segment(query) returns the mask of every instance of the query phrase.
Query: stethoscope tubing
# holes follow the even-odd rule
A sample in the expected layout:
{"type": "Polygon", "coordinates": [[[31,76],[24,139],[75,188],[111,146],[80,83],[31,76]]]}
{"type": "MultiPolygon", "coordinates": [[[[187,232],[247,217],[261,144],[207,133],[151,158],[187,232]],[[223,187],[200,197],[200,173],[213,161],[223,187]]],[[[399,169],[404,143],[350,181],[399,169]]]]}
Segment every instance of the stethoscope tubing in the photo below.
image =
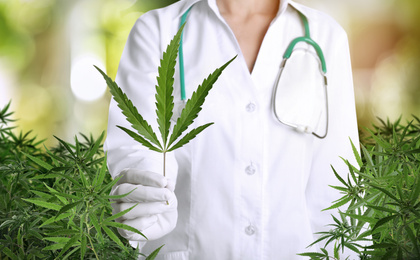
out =
{"type": "Polygon", "coordinates": [[[326,127],[325,132],[323,135],[319,135],[313,131],[307,126],[298,125],[293,123],[288,122],[280,118],[277,112],[276,105],[276,101],[278,86],[280,79],[288,58],[283,58],[279,68],[279,72],[277,74],[275,82],[273,89],[272,100],[272,109],[277,120],[281,123],[294,129],[299,132],[302,132],[311,134],[321,139],[323,139],[327,136],[328,132],[329,115],[328,111],[328,93],[327,89],[328,83],[327,77],[325,73],[322,73],[323,79],[323,85],[325,101],[326,117],[326,127]]]}
{"type": "MultiPolygon", "coordinates": [[[[300,132],[309,133],[321,139],[325,138],[328,134],[329,120],[328,91],[327,89],[328,83],[326,74],[327,70],[325,59],[322,50],[318,44],[310,37],[310,30],[308,20],[301,12],[297,10],[303,22],[305,31],[305,36],[300,37],[293,39],[287,48],[283,56],[279,71],[276,77],[275,84],[273,88],[272,101],[272,108],[274,112],[275,117],[279,122],[296,130],[300,132]],[[291,56],[295,45],[300,42],[305,42],[312,46],[315,50],[319,59],[320,64],[323,78],[323,83],[325,100],[326,118],[326,127],[324,135],[319,135],[313,131],[307,126],[298,125],[282,120],[277,113],[276,104],[276,97],[278,88],[278,84],[287,61],[291,56]]],[[[179,50],[179,59],[180,81],[180,89],[181,101],[186,102],[185,77],[183,53],[183,32],[182,32],[180,41],[179,50]]],[[[192,5],[181,17],[180,27],[186,22],[188,14],[192,7],[192,5]]]]}

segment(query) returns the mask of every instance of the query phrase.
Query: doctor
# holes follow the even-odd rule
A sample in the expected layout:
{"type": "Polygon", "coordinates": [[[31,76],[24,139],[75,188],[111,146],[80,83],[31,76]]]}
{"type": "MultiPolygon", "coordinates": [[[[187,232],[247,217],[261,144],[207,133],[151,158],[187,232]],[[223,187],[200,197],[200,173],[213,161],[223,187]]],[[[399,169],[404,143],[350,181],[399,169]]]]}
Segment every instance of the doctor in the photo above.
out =
{"type": "MultiPolygon", "coordinates": [[[[317,238],[314,233],[331,229],[326,224],[332,223],[331,211],[320,212],[341,195],[327,185],[338,185],[330,165],[343,175],[347,174],[347,167],[340,158],[353,159],[349,138],[357,145],[358,137],[349,51],[346,33],[334,20],[324,14],[288,0],[183,0],[165,8],[151,11],[141,16],[132,29],[122,56],[116,80],[148,122],[155,122],[155,89],[157,70],[162,53],[179,27],[181,18],[190,7],[183,38],[186,91],[187,98],[207,75],[237,54],[237,58],[225,70],[211,91],[195,124],[214,123],[189,144],[171,154],[167,166],[167,177],[162,176],[162,156],[140,146],[115,125],[130,127],[115,102],[111,100],[109,116],[108,134],[105,144],[110,172],[113,176],[124,175],[113,190],[113,194],[123,194],[136,188],[129,196],[113,204],[116,213],[137,203],[141,203],[120,221],[135,227],[143,232],[150,240],[126,231],[120,231],[122,235],[139,245],[145,254],[164,244],[158,259],[242,260],[247,259],[302,259],[295,254],[309,251],[305,248],[317,238]],[[322,132],[327,126],[328,134],[322,139],[310,134],[300,132],[278,121],[274,115],[272,104],[273,89],[286,48],[294,38],[305,35],[305,27],[299,12],[307,18],[312,38],[322,49],[328,69],[328,103],[328,121],[322,105],[319,115],[306,117],[322,132]]],[[[297,57],[292,73],[297,84],[312,73],[307,70],[307,63],[297,57]]],[[[175,72],[175,110],[181,110],[179,70],[175,72]]],[[[277,95],[291,105],[299,102],[301,96],[288,97],[280,88],[277,95]]],[[[313,47],[300,42],[297,47],[303,49],[303,53],[317,55],[313,47]]],[[[293,114],[294,107],[288,111],[279,111],[281,115],[293,114]]],[[[302,100],[320,99],[316,94],[302,100]]]]}

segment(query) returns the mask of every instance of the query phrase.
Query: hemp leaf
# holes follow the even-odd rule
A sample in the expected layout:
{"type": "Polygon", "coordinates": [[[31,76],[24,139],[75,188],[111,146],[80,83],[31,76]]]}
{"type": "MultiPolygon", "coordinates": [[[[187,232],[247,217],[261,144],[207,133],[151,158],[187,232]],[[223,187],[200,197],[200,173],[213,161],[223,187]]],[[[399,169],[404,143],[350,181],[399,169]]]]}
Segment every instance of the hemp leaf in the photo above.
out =
{"type": "Polygon", "coordinates": [[[176,123],[170,136],[171,118],[173,114],[174,103],[173,90],[175,68],[179,47],[181,35],[185,24],[183,24],[169,44],[160,61],[160,65],[158,69],[158,73],[155,98],[156,98],[156,113],[158,126],[161,136],[162,142],[158,139],[150,124],[140,115],[137,109],[132,102],[117,84],[95,65],[95,67],[104,77],[114,99],[132,127],[137,133],[121,126],[117,126],[129,135],[135,140],[151,150],[158,152],[163,153],[164,166],[164,170],[163,174],[165,175],[165,157],[166,153],[181,147],[196,137],[196,136],[213,123],[206,124],[193,129],[181,138],[181,136],[194,121],[196,119],[209,92],[223,71],[236,57],[236,56],[217,69],[206,78],[198,87],[191,97],[186,103],[176,123]]]}

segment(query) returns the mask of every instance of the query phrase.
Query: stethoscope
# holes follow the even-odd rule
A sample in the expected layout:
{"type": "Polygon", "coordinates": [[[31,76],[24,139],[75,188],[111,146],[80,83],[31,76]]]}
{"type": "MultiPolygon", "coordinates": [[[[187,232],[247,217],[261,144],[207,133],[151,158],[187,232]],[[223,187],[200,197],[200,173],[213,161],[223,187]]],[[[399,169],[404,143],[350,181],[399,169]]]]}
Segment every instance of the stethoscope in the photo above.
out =
{"type": "MultiPolygon", "coordinates": [[[[279,71],[277,75],[273,89],[272,100],[272,109],[277,120],[281,123],[294,129],[299,132],[311,134],[321,139],[325,138],[327,136],[329,119],[328,106],[327,77],[326,75],[327,71],[326,64],[323,53],[320,47],[310,36],[310,31],[307,17],[297,10],[303,22],[305,30],[305,34],[304,36],[293,39],[287,48],[283,56],[283,59],[280,65],[279,71]],[[313,129],[307,125],[297,124],[289,121],[283,120],[278,115],[276,107],[276,98],[278,87],[282,73],[283,72],[287,61],[291,56],[296,44],[300,42],[305,42],[313,47],[317,53],[318,61],[320,64],[320,72],[322,76],[325,101],[326,117],[326,124],[325,131],[322,135],[315,133],[313,129]]],[[[179,48],[179,60],[180,82],[180,90],[181,100],[185,102],[186,100],[184,68],[183,49],[183,32],[181,36],[179,48]]],[[[191,7],[182,15],[180,25],[181,27],[186,21],[188,14],[191,9],[191,7]]]]}

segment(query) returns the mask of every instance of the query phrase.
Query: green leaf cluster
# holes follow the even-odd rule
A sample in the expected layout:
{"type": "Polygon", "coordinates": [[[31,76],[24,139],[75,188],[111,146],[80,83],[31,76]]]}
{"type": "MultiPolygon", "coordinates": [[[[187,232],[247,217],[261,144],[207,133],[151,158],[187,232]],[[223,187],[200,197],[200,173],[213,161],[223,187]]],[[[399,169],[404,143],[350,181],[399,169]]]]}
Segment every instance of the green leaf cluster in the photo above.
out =
{"type": "Polygon", "coordinates": [[[184,133],[197,117],[208,94],[222,72],[236,57],[233,58],[212,73],[200,84],[187,102],[170,135],[171,121],[173,114],[174,103],[173,90],[175,68],[181,34],[185,23],[178,31],[163,54],[158,71],[156,90],[156,117],[161,138],[159,140],[151,125],[142,116],[132,102],[117,84],[101,70],[95,66],[105,79],[112,95],[133,129],[137,131],[137,133],[127,128],[120,126],[119,127],[136,141],[151,150],[165,154],[176,149],[181,147],[189,142],[205,129],[214,123],[206,124],[193,129],[187,133],[184,133]]]}
{"type": "Polygon", "coordinates": [[[414,116],[413,121],[402,124],[400,118],[394,122],[380,120],[380,126],[373,125],[373,130],[367,129],[369,135],[362,140],[360,155],[352,142],[354,154],[358,165],[351,165],[346,159],[349,171],[347,179],[341,178],[333,168],[334,173],[342,185],[331,187],[340,191],[343,195],[340,199],[334,202],[327,210],[335,209],[346,204],[349,208],[344,212],[340,212],[341,219],[333,218],[334,222],[330,231],[320,233],[321,237],[312,244],[324,241],[326,246],[330,243],[334,243],[334,253],[330,253],[324,248],[322,253],[303,253],[302,256],[308,256],[314,259],[339,259],[338,251],[343,252],[344,248],[357,252],[361,259],[420,259],[420,119],[414,116]]]}
{"type": "Polygon", "coordinates": [[[109,196],[110,189],[119,179],[112,180],[106,166],[106,157],[103,153],[102,144],[104,133],[96,139],[82,134],[82,141],[75,137],[74,143],[68,143],[57,137],[58,145],[50,149],[40,147],[43,141],[38,141],[28,133],[15,134],[14,128],[7,125],[14,121],[10,119],[9,104],[0,111],[0,259],[137,259],[139,252],[130,246],[127,240],[118,235],[117,227],[140,233],[131,227],[113,221],[129,210],[113,215],[110,200],[116,196],[109,196]]]}

